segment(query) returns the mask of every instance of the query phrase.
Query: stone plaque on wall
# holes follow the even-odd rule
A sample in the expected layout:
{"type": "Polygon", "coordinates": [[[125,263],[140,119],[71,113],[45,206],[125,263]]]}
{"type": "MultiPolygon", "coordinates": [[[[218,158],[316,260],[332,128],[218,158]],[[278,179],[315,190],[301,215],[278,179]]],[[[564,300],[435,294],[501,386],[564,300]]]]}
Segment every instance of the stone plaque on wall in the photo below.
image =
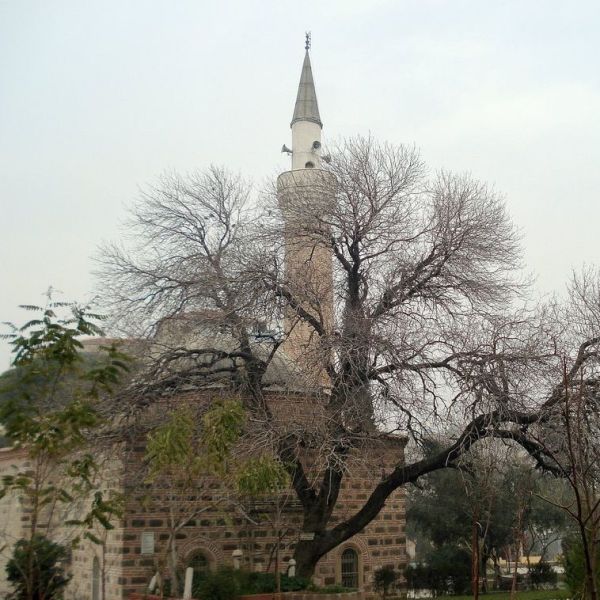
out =
{"type": "Polygon", "coordinates": [[[153,554],[155,550],[154,549],[155,541],[154,536],[154,532],[142,532],[141,537],[141,554],[153,554]]]}

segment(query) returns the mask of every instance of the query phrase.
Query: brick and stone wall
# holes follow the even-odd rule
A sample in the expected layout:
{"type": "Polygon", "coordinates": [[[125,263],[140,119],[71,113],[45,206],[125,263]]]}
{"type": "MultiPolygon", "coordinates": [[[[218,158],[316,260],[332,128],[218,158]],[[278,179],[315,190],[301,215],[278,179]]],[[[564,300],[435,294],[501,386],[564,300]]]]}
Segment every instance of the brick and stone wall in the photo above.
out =
{"type": "MultiPolygon", "coordinates": [[[[106,542],[100,546],[84,539],[73,548],[70,570],[73,577],[66,594],[67,600],[91,599],[95,562],[104,583],[106,600],[123,600],[132,594],[144,592],[151,578],[164,563],[164,550],[169,534],[169,505],[165,497],[170,492],[159,484],[147,485],[140,468],[144,450],[143,442],[125,449],[117,450],[115,456],[103,463],[104,491],[112,489],[123,493],[126,499],[124,514],[113,530],[93,532],[106,542]]],[[[298,500],[292,491],[279,497],[244,502],[242,507],[217,499],[225,495],[222,483],[215,479],[203,478],[200,487],[188,498],[188,503],[203,509],[177,533],[176,542],[181,568],[185,567],[195,552],[202,551],[210,566],[233,565],[232,554],[234,550],[242,550],[241,567],[248,570],[265,572],[274,570],[274,551],[278,529],[286,531],[280,546],[280,568],[285,571],[299,536],[302,513],[298,500]],[[278,505],[284,508],[278,525],[276,517],[278,505]]],[[[314,574],[314,582],[318,585],[341,584],[341,554],[348,547],[358,553],[358,583],[361,590],[371,593],[373,572],[384,564],[402,568],[406,562],[405,547],[404,493],[401,489],[391,496],[383,510],[365,529],[321,559],[314,574]]],[[[404,442],[401,438],[383,437],[371,441],[348,463],[348,473],[343,482],[338,503],[329,525],[333,525],[359,510],[383,474],[402,459],[404,442]]],[[[290,424],[318,418],[318,408],[313,399],[294,394],[278,394],[269,400],[276,412],[290,424]]],[[[0,527],[16,541],[27,528],[28,515],[18,500],[5,498],[0,505],[0,527]]],[[[22,452],[3,449],[0,453],[0,473],[24,464],[28,457],[22,452]]],[[[179,400],[186,403],[209,403],[221,391],[187,394],[179,400]]],[[[54,532],[60,540],[75,536],[74,530],[62,531],[59,526],[54,532]]],[[[307,470],[311,469],[311,457],[307,454],[305,461],[307,470]]],[[[0,554],[0,569],[6,557],[0,554]]],[[[1,571],[0,585],[5,587],[1,571]]]]}
{"type": "MultiPolygon", "coordinates": [[[[276,503],[274,498],[245,503],[242,511],[227,502],[215,502],[225,492],[218,480],[205,478],[196,493],[188,498],[191,505],[204,504],[203,512],[197,515],[176,534],[176,543],[182,571],[195,552],[201,551],[212,567],[233,564],[232,552],[242,550],[241,567],[248,570],[265,572],[274,570],[274,550],[277,537],[276,503]],[[248,518],[261,523],[252,523],[248,518]]],[[[169,509],[159,485],[147,486],[136,484],[125,488],[128,501],[122,532],[121,580],[124,597],[146,590],[153,575],[165,561],[164,551],[169,535],[169,509]],[[153,540],[153,551],[142,542],[144,538],[153,540]]],[[[359,588],[368,592],[372,591],[373,572],[386,564],[401,570],[406,563],[405,540],[405,502],[403,489],[392,495],[379,515],[361,532],[319,560],[314,576],[316,585],[341,584],[341,554],[347,547],[357,551],[359,562],[359,588]]],[[[337,508],[332,516],[331,525],[348,517],[360,509],[383,474],[403,459],[404,439],[397,437],[383,437],[369,442],[369,447],[361,450],[360,457],[349,461],[348,474],[343,481],[337,508]]],[[[284,508],[279,528],[287,530],[280,545],[280,568],[284,572],[299,536],[302,510],[292,491],[278,500],[284,508]]],[[[291,423],[296,419],[306,419],[307,398],[279,395],[270,401],[291,423]]],[[[130,457],[131,463],[125,470],[134,473],[144,449],[141,445],[130,457]]],[[[186,402],[205,402],[207,394],[194,394],[186,397],[186,402]]]]}

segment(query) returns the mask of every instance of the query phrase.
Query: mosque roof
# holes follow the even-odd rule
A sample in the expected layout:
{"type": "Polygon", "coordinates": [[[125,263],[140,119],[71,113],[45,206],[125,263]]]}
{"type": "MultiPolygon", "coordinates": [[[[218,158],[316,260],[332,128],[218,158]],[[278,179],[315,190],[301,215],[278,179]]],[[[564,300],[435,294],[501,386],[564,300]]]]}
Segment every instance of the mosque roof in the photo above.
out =
{"type": "MultiPolygon", "coordinates": [[[[197,375],[197,384],[210,387],[220,385],[244,375],[245,363],[242,357],[236,357],[240,347],[239,343],[229,331],[223,329],[216,317],[208,310],[181,314],[162,321],[152,342],[153,352],[159,354],[180,351],[183,359],[173,362],[173,370],[179,368],[184,372],[190,369],[197,375]]],[[[271,356],[275,340],[273,336],[257,332],[251,340],[253,354],[258,358],[269,362],[262,381],[267,390],[308,393],[315,392],[318,386],[304,375],[296,363],[283,352],[280,348],[271,356]]]]}

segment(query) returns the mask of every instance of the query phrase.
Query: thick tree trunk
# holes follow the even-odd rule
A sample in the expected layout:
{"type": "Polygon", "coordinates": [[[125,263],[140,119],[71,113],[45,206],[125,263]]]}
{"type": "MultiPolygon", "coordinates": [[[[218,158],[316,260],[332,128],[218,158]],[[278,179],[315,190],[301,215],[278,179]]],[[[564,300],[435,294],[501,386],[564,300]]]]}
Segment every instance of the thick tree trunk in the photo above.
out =
{"type": "Polygon", "coordinates": [[[317,563],[322,555],[317,550],[317,545],[314,540],[310,541],[306,540],[300,540],[296,546],[294,554],[294,558],[296,561],[296,572],[298,576],[303,577],[310,578],[313,576],[317,563]]]}

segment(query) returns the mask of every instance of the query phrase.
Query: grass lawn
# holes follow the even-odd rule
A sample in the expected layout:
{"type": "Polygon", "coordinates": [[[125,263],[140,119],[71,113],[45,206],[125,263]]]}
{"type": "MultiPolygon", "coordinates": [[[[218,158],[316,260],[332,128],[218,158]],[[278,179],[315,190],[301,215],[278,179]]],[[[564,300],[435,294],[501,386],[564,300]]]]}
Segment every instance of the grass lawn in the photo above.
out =
{"type": "MultiPolygon", "coordinates": [[[[545,590],[523,591],[521,592],[517,591],[516,596],[517,600],[565,600],[569,598],[571,594],[567,589],[558,589],[556,590],[545,590]]],[[[480,594],[480,600],[510,600],[510,592],[491,592],[486,594],[480,594]]],[[[472,595],[465,595],[463,596],[448,596],[444,597],[454,600],[472,600],[472,595]]],[[[443,596],[438,598],[444,598],[443,596]]]]}

